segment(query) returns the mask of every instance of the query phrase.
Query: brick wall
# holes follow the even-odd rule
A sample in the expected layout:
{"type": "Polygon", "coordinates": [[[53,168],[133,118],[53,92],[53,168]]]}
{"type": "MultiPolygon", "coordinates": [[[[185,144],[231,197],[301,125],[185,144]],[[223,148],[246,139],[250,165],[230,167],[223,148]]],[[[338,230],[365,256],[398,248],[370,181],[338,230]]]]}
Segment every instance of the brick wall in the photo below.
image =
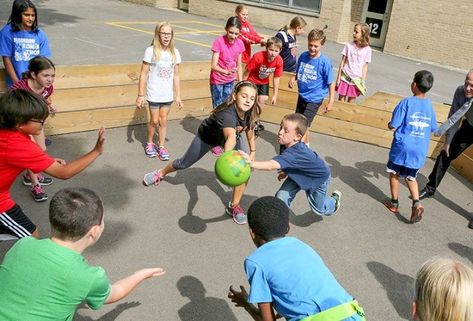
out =
{"type": "Polygon", "coordinates": [[[428,2],[404,0],[396,0],[394,2],[384,49],[385,52],[456,67],[463,69],[469,69],[473,67],[472,53],[473,49],[473,38],[471,34],[473,27],[473,20],[471,16],[473,9],[473,2],[469,0],[459,0],[452,2],[448,1],[432,0],[428,2]]]}

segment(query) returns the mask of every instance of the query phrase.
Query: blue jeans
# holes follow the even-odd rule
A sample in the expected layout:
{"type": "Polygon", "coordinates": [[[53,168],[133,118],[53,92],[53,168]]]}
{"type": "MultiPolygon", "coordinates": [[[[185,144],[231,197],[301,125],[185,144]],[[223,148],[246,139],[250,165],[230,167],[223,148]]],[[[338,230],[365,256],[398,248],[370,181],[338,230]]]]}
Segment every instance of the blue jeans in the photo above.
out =
{"type": "Polygon", "coordinates": [[[234,83],[233,81],[226,84],[210,84],[210,88],[212,100],[212,104],[214,109],[226,101],[231,94],[233,89],[233,85],[234,83]]]}
{"type": "MultiPolygon", "coordinates": [[[[327,197],[327,188],[328,188],[330,179],[327,179],[324,183],[319,186],[312,194],[306,193],[308,202],[311,209],[315,214],[319,215],[328,216],[332,215],[335,209],[335,199],[332,197],[327,197]]],[[[277,192],[276,197],[280,199],[289,207],[296,195],[301,189],[297,183],[288,177],[281,186],[277,192]]]]}

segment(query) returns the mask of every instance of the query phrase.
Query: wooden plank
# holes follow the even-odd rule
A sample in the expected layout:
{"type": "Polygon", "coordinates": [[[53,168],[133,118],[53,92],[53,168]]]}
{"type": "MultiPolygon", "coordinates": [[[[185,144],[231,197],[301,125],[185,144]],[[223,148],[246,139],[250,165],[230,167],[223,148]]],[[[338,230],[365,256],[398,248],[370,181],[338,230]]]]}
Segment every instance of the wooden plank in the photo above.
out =
{"type": "MultiPolygon", "coordinates": [[[[389,148],[391,145],[393,132],[361,124],[350,122],[321,115],[317,115],[310,129],[312,131],[328,135],[351,140],[368,143],[379,146],[389,148]]],[[[261,118],[264,121],[270,122],[275,124],[279,124],[283,116],[288,113],[287,109],[275,106],[271,109],[264,109],[261,118]]],[[[428,154],[430,157],[438,155],[438,151],[442,144],[431,140],[428,154]]]]}
{"type": "MultiPolygon", "coordinates": [[[[137,96],[137,85],[132,84],[128,85],[113,86],[99,87],[62,89],[56,90],[52,97],[53,105],[57,108],[59,113],[73,111],[86,110],[107,107],[127,106],[134,104],[137,96]]],[[[181,82],[181,98],[184,100],[201,98],[205,98],[210,96],[208,80],[189,80],[181,82]]]]}
{"type": "MultiPolygon", "coordinates": [[[[392,113],[388,111],[370,108],[362,105],[352,104],[344,102],[336,101],[335,100],[333,108],[330,112],[324,113],[323,108],[319,108],[318,115],[352,122],[380,129],[387,130],[387,125],[391,118],[392,113]]],[[[292,92],[283,91],[282,90],[278,96],[278,100],[276,106],[288,109],[288,113],[295,110],[295,108],[297,101],[297,94],[292,92]]],[[[436,137],[432,135],[430,140],[439,141],[443,141],[443,138],[436,137]]],[[[265,105],[262,109],[272,108],[272,105],[265,105]]],[[[326,104],[327,100],[323,102],[326,104]]]]}
{"type": "MultiPolygon", "coordinates": [[[[130,104],[129,106],[110,108],[87,110],[62,113],[58,113],[55,117],[50,117],[45,124],[45,131],[47,135],[61,134],[94,130],[104,126],[107,128],[133,125],[146,123],[148,119],[148,113],[147,109],[143,108],[139,110],[130,104]]],[[[180,111],[174,104],[171,109],[168,120],[179,119],[190,116],[196,117],[208,115],[212,109],[210,98],[188,100],[180,111]]]]}
{"type": "MultiPolygon", "coordinates": [[[[93,65],[78,65],[66,66],[60,65],[56,66],[56,79],[54,84],[56,89],[86,87],[90,87],[116,85],[137,84],[141,67],[140,63],[135,64],[115,64],[93,65]]],[[[181,81],[189,80],[206,79],[208,83],[210,68],[210,62],[204,61],[185,61],[180,66],[180,77],[181,81]]],[[[0,91],[6,91],[5,73],[5,69],[0,69],[0,91]]]]}
{"type": "Polygon", "coordinates": [[[465,150],[463,154],[469,157],[469,158],[473,159],[473,145],[470,146],[470,147],[465,150]]]}
{"type": "Polygon", "coordinates": [[[464,154],[461,154],[456,160],[452,162],[452,164],[456,171],[460,173],[463,177],[467,178],[470,182],[473,182],[473,158],[470,157],[464,154]]]}
{"type": "MultiPolygon", "coordinates": [[[[372,95],[365,100],[359,103],[361,105],[375,109],[383,110],[387,111],[392,112],[396,106],[404,97],[394,94],[380,91],[372,95]]],[[[438,122],[444,122],[448,118],[449,106],[445,105],[441,103],[433,102],[434,108],[436,113],[436,117],[438,122]]]]}

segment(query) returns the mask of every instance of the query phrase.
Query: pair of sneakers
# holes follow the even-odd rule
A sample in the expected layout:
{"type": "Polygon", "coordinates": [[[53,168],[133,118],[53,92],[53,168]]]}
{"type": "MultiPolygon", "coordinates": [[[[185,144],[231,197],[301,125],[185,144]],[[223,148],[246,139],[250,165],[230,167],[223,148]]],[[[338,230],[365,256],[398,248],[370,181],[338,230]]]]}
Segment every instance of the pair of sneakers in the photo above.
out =
{"type": "MultiPolygon", "coordinates": [[[[422,220],[422,216],[424,212],[424,208],[419,201],[417,201],[412,205],[411,212],[410,223],[416,223],[422,220]]],[[[399,205],[400,204],[396,201],[392,201],[391,199],[387,199],[383,201],[383,203],[390,211],[394,213],[398,213],[399,205]]]]}
{"type": "Polygon", "coordinates": [[[54,180],[41,174],[37,174],[38,184],[34,185],[29,175],[25,174],[24,176],[23,174],[23,184],[26,186],[32,186],[31,188],[31,192],[33,199],[37,202],[41,202],[45,201],[49,198],[48,197],[46,193],[42,187],[43,186],[51,185],[53,181],[54,180]]]}
{"type": "Polygon", "coordinates": [[[147,143],[145,149],[145,153],[148,157],[153,158],[157,156],[160,160],[165,161],[169,160],[169,154],[167,150],[164,146],[156,147],[157,146],[153,143],[147,143]]]}

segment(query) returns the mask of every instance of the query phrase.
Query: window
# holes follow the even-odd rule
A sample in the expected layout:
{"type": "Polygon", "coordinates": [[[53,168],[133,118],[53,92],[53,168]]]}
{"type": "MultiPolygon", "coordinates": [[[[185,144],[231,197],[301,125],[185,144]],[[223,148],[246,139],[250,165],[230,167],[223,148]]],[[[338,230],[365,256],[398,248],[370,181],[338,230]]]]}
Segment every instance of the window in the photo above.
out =
{"type": "Polygon", "coordinates": [[[321,2],[323,0],[246,0],[249,1],[254,2],[262,4],[266,4],[297,9],[308,10],[314,12],[320,12],[321,2]]]}

